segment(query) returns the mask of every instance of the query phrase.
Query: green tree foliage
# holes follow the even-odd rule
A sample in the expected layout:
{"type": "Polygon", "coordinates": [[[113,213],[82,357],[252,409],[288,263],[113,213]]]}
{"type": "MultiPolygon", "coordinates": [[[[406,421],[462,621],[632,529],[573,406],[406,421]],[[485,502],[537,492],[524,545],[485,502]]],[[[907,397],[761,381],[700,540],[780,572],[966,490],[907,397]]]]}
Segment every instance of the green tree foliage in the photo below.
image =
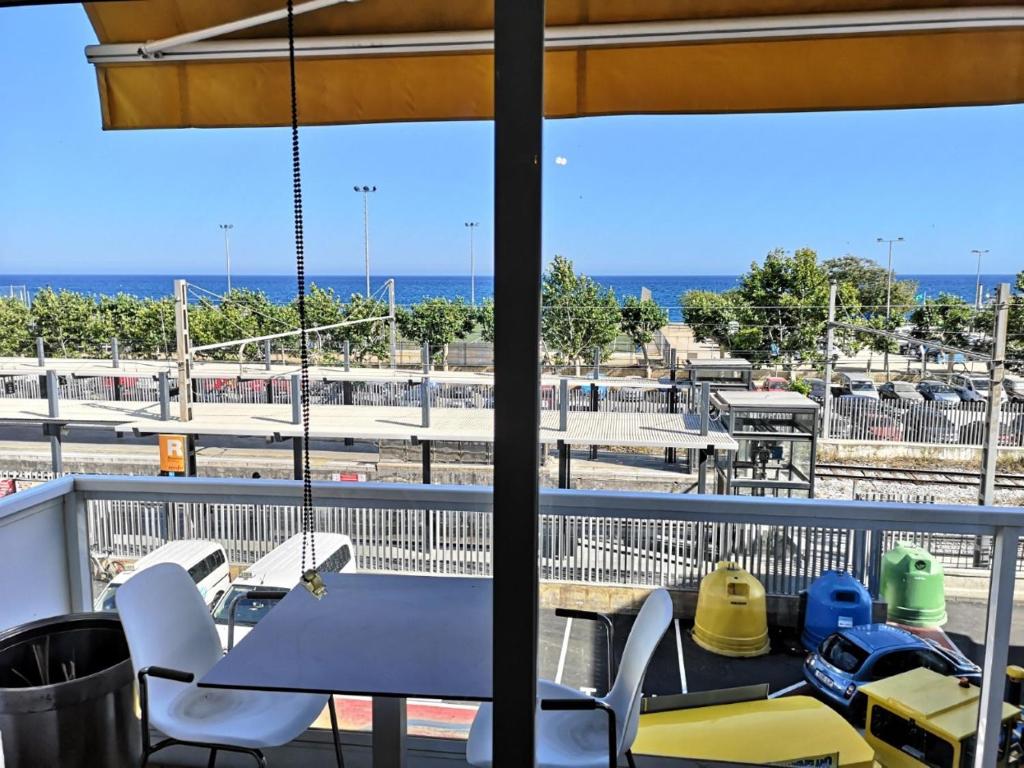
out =
{"type": "Polygon", "coordinates": [[[595,349],[601,349],[603,355],[618,335],[621,313],[613,291],[605,288],[589,277],[575,272],[571,261],[561,256],[556,256],[543,276],[542,297],[542,336],[545,344],[560,362],[575,365],[578,373],[582,361],[589,358],[595,349]]]}
{"type": "Polygon", "coordinates": [[[86,357],[99,355],[110,338],[107,325],[99,312],[96,301],[90,296],[66,290],[55,292],[48,287],[35,292],[31,309],[36,335],[42,337],[48,354],[66,357],[86,357]]]}
{"type": "Polygon", "coordinates": [[[448,344],[457,339],[464,339],[474,328],[474,310],[461,299],[431,298],[414,305],[407,310],[403,309],[398,312],[397,323],[404,338],[421,343],[430,343],[432,357],[439,357],[443,367],[447,369],[448,344]]]}
{"type": "MultiPolygon", "coordinates": [[[[722,346],[761,364],[773,361],[791,362],[821,358],[820,342],[825,336],[830,278],[827,269],[818,263],[815,251],[803,247],[790,255],[778,249],[769,253],[763,264],[753,263],[736,289],[720,294],[692,290],[681,297],[685,321],[691,326],[699,341],[714,340],[722,346]]],[[[843,283],[838,289],[838,304],[853,316],[858,316],[860,309],[856,287],[843,283]]],[[[841,333],[839,343],[850,341],[841,333]]]]}
{"type": "Polygon", "coordinates": [[[926,300],[923,304],[914,309],[910,317],[913,327],[911,335],[917,338],[937,341],[950,346],[963,348],[968,345],[967,335],[971,330],[974,323],[974,310],[968,303],[958,296],[942,293],[935,299],[926,300]]]}
{"type": "Polygon", "coordinates": [[[30,355],[34,353],[34,344],[32,328],[32,318],[29,307],[16,298],[0,298],[0,356],[15,356],[30,355]]]}
{"type": "MultiPolygon", "coordinates": [[[[847,255],[827,260],[823,264],[831,279],[840,285],[849,285],[855,288],[860,309],[860,317],[866,326],[872,329],[894,331],[903,325],[914,304],[918,286],[915,280],[899,280],[893,274],[891,288],[888,284],[889,277],[887,269],[873,260],[852,255],[847,255]],[[886,322],[886,304],[890,307],[889,318],[886,322]]],[[[868,345],[875,353],[896,352],[899,347],[893,340],[871,334],[858,334],[852,346],[868,345]]],[[[840,319],[857,320],[848,314],[840,313],[840,319]]]]}
{"type": "Polygon", "coordinates": [[[654,332],[660,329],[668,323],[668,312],[651,300],[641,300],[634,296],[627,296],[621,308],[621,329],[631,340],[633,344],[641,348],[643,355],[645,368],[650,372],[650,362],[646,346],[654,339],[654,332]]]}
{"type": "Polygon", "coordinates": [[[476,317],[476,323],[480,327],[481,339],[488,343],[493,343],[495,326],[494,303],[493,299],[485,299],[477,310],[476,317]]]}
{"type": "MultiPolygon", "coordinates": [[[[355,360],[362,362],[372,359],[379,361],[386,361],[390,359],[390,323],[386,319],[369,322],[362,322],[340,328],[340,338],[349,340],[351,353],[355,360]]],[[[367,298],[359,294],[353,294],[343,312],[344,319],[350,321],[386,317],[389,311],[387,303],[379,299],[367,298]]]]}

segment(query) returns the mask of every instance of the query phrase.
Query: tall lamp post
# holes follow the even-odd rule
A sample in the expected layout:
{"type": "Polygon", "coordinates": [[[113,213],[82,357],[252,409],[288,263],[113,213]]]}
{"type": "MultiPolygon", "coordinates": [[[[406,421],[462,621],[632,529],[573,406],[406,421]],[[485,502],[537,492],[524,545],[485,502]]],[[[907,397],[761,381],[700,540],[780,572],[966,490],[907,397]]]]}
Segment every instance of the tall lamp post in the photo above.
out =
{"type": "MultiPolygon", "coordinates": [[[[888,258],[886,292],[886,330],[889,330],[889,326],[891,310],[891,289],[893,272],[892,270],[893,244],[896,242],[902,242],[905,238],[899,237],[891,239],[877,237],[877,243],[888,243],[888,258]]],[[[888,341],[884,353],[884,367],[887,379],[890,371],[889,364],[889,360],[888,341]]]]}
{"type": "Polygon", "coordinates": [[[233,228],[233,224],[220,224],[219,227],[224,231],[224,241],[227,283],[227,292],[231,292],[231,265],[230,258],[229,235],[229,231],[233,228]]]}
{"type": "Polygon", "coordinates": [[[371,293],[370,276],[370,261],[369,250],[368,227],[368,194],[378,191],[375,185],[356,185],[353,190],[363,195],[364,230],[364,254],[366,289],[366,297],[369,298],[371,293]]]}
{"type": "Polygon", "coordinates": [[[470,267],[471,289],[471,305],[475,307],[475,267],[474,244],[474,230],[479,226],[479,222],[465,222],[463,225],[469,229],[470,239],[470,267]]]}
{"type": "Polygon", "coordinates": [[[972,249],[971,253],[977,256],[977,267],[976,290],[976,309],[980,309],[982,304],[982,291],[980,279],[981,264],[982,256],[988,253],[990,249],[972,249]]]}

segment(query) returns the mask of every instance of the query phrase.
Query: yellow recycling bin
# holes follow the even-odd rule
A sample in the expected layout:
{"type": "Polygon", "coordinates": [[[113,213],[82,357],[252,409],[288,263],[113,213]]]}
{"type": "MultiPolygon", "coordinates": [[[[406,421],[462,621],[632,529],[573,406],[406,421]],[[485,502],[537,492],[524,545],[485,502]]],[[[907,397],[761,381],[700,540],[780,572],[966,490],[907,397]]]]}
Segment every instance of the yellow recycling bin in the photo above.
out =
{"type": "Polygon", "coordinates": [[[768,654],[770,647],[768,636],[765,590],[760,582],[733,562],[719,562],[715,571],[702,578],[699,590],[695,621],[692,637],[699,646],[713,653],[730,657],[752,657],[768,654]]]}

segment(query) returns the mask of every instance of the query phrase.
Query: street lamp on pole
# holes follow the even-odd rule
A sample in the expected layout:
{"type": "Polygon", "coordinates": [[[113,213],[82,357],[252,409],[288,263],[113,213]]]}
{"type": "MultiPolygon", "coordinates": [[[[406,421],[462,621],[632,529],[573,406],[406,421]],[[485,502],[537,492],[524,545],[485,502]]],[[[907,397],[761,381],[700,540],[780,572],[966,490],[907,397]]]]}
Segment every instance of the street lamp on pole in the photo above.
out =
{"type": "MultiPolygon", "coordinates": [[[[900,237],[889,239],[887,238],[877,237],[877,243],[888,243],[888,260],[886,290],[886,330],[889,330],[891,307],[891,291],[893,271],[892,270],[893,244],[897,242],[902,242],[904,238],[900,237]]],[[[887,343],[884,354],[884,367],[887,378],[889,374],[889,358],[888,345],[887,343]]]]}
{"type": "Polygon", "coordinates": [[[368,194],[377,191],[376,186],[370,185],[356,185],[353,190],[363,195],[364,230],[364,254],[366,289],[366,297],[369,298],[371,292],[370,275],[369,239],[368,236],[368,194]]]}
{"type": "Polygon", "coordinates": [[[471,305],[475,307],[475,267],[474,244],[474,230],[479,226],[479,222],[465,222],[463,225],[469,229],[470,239],[470,267],[471,289],[471,305]]]}
{"type": "Polygon", "coordinates": [[[224,241],[227,283],[227,292],[231,292],[231,265],[230,258],[229,235],[229,231],[233,228],[233,224],[220,224],[219,227],[224,231],[224,241]]]}
{"type": "Polygon", "coordinates": [[[972,249],[971,253],[977,255],[977,267],[976,290],[976,309],[980,309],[982,302],[982,291],[980,279],[981,264],[982,256],[988,253],[990,249],[972,249]]]}

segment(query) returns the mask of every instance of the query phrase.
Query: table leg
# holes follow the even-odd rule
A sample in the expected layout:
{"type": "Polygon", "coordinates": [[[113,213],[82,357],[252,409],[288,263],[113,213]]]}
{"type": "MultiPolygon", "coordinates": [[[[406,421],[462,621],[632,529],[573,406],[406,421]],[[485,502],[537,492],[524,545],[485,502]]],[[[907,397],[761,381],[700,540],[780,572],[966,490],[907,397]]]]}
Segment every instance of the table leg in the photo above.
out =
{"type": "Polygon", "coordinates": [[[403,768],[407,765],[406,746],[407,720],[405,699],[390,697],[374,697],[372,706],[373,724],[372,748],[373,754],[372,762],[373,768],[403,768]]]}

